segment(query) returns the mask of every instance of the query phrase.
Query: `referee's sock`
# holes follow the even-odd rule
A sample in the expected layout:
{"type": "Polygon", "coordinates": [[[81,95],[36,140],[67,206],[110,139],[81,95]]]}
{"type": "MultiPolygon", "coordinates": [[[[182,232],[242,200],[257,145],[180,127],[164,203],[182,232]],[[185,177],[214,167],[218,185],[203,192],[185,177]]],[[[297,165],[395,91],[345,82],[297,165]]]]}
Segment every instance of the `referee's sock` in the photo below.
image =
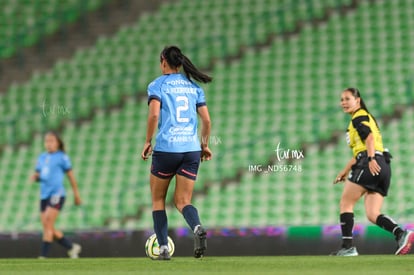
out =
{"type": "Polygon", "coordinates": [[[353,234],[354,218],[354,214],[350,212],[340,213],[340,220],[342,235],[342,247],[347,249],[352,247],[353,245],[353,234]]]}
{"type": "Polygon", "coordinates": [[[380,227],[390,232],[395,235],[396,240],[398,240],[404,232],[404,230],[396,224],[396,222],[391,218],[383,214],[381,214],[377,217],[376,222],[376,224],[380,227]]]}
{"type": "Polygon", "coordinates": [[[188,205],[187,205],[182,209],[182,213],[186,221],[190,227],[193,232],[194,232],[195,228],[197,225],[201,225],[197,209],[192,205],[190,204],[188,205]]]}
{"type": "Polygon", "coordinates": [[[165,210],[156,210],[152,212],[154,225],[154,230],[156,234],[157,238],[157,240],[160,246],[164,245],[168,245],[168,222],[166,212],[165,210]]]}
{"type": "Polygon", "coordinates": [[[49,242],[43,241],[41,247],[41,256],[43,257],[47,257],[50,249],[51,243],[52,242],[49,242]]]}

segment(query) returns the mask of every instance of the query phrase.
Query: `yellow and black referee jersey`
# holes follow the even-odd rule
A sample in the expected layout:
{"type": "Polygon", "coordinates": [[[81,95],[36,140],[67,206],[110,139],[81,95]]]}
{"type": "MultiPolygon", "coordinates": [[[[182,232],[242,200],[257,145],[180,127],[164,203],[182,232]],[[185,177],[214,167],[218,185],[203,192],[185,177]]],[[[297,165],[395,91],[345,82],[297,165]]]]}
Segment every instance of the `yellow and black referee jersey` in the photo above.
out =
{"type": "Polygon", "coordinates": [[[367,150],[366,146],[365,141],[369,134],[372,133],[374,138],[375,150],[379,152],[383,152],[384,150],[382,138],[381,133],[377,124],[373,117],[364,109],[360,109],[354,113],[348,127],[346,137],[348,145],[352,150],[355,158],[359,153],[367,150]]]}

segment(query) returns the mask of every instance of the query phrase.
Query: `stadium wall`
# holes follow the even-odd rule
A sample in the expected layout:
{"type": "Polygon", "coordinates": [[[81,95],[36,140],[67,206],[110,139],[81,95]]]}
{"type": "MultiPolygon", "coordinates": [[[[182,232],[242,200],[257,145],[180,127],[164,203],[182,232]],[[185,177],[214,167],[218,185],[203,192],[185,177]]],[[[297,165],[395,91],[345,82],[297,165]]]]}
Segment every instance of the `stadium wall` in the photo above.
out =
{"type": "MultiPolygon", "coordinates": [[[[262,256],[285,255],[327,255],[338,248],[340,244],[339,226],[302,226],[300,227],[275,227],[253,228],[223,228],[208,230],[208,248],[206,256],[262,256]]],[[[149,231],[91,231],[87,232],[70,232],[65,235],[72,240],[81,244],[83,248],[82,257],[145,257],[144,247],[146,240],[153,232],[149,231]]],[[[355,225],[355,243],[360,254],[393,254],[396,248],[396,243],[391,234],[375,226],[355,225]]],[[[38,256],[41,240],[40,232],[30,233],[0,234],[0,258],[34,258],[38,256]]],[[[180,228],[169,232],[175,243],[175,256],[192,256],[193,246],[192,232],[185,228],[180,228]]],[[[66,257],[65,251],[55,243],[51,250],[50,257],[66,257]]],[[[414,229],[414,224],[408,224],[405,228],[414,229]]]]}

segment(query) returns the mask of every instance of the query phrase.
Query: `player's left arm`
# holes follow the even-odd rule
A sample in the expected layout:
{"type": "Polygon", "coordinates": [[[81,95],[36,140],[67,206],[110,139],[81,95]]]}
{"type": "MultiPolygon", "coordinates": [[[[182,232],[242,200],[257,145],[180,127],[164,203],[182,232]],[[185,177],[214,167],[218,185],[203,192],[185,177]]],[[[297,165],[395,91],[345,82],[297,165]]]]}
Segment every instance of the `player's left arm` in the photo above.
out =
{"type": "Polygon", "coordinates": [[[204,105],[197,108],[197,112],[201,119],[201,150],[202,148],[201,156],[201,160],[203,161],[207,161],[212,159],[212,153],[208,146],[209,141],[210,137],[211,127],[211,121],[208,109],[206,105],[204,105]]]}
{"type": "Polygon", "coordinates": [[[66,173],[71,185],[74,195],[74,199],[75,205],[79,205],[81,204],[81,200],[79,191],[76,179],[72,170],[73,169],[71,169],[66,172],[66,173]]]}

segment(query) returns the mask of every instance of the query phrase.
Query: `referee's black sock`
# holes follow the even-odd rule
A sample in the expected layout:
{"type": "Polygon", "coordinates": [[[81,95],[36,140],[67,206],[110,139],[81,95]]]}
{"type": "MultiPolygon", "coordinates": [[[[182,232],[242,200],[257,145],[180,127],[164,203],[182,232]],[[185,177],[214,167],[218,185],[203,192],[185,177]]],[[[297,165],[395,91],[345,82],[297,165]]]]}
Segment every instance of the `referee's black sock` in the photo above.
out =
{"type": "Polygon", "coordinates": [[[376,222],[376,224],[380,227],[390,232],[395,235],[396,240],[398,240],[404,232],[404,230],[400,227],[389,217],[383,214],[381,214],[377,217],[376,222]]]}
{"type": "Polygon", "coordinates": [[[156,234],[159,245],[168,245],[168,222],[166,212],[165,210],[157,210],[152,212],[154,225],[154,230],[156,234]]]}
{"type": "Polygon", "coordinates": [[[350,212],[340,213],[340,221],[342,234],[342,238],[343,244],[342,242],[342,247],[347,249],[353,246],[353,234],[354,218],[354,214],[350,212]]]}

